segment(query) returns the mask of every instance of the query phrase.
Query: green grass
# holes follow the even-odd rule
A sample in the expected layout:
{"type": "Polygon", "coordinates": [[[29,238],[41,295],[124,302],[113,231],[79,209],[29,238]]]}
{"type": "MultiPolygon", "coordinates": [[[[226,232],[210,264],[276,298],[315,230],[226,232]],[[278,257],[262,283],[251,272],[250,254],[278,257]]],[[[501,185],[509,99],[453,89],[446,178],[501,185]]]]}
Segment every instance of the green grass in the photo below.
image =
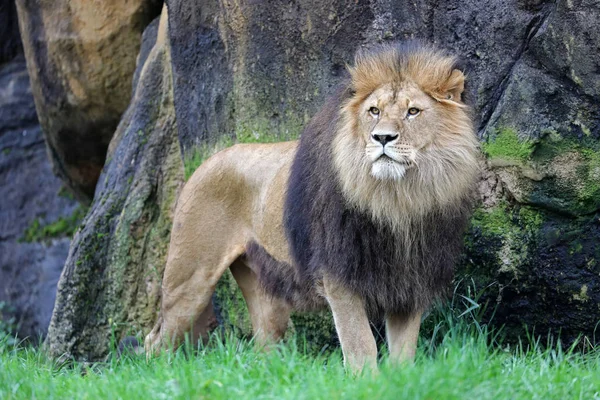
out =
{"type": "Polygon", "coordinates": [[[232,338],[223,341],[214,336],[211,344],[196,351],[180,351],[159,356],[147,362],[143,356],[127,356],[93,364],[76,363],[62,366],[46,357],[43,351],[28,347],[17,347],[0,342],[0,399],[63,399],[67,398],[94,399],[256,399],[530,399],[585,399],[600,398],[600,354],[593,350],[585,354],[562,349],[559,344],[542,349],[535,341],[529,346],[506,348],[491,344],[495,339],[479,324],[453,324],[453,317],[446,315],[432,335],[421,339],[415,365],[391,366],[384,355],[377,375],[352,376],[345,372],[339,350],[327,355],[311,356],[297,348],[304,348],[293,341],[282,344],[268,353],[256,351],[251,343],[232,338]]]}
{"type": "Polygon", "coordinates": [[[600,397],[600,359],[597,354],[584,355],[563,351],[557,347],[543,351],[537,348],[526,351],[520,349],[500,350],[489,347],[484,337],[466,337],[447,341],[431,355],[421,349],[414,365],[394,366],[383,360],[379,374],[354,377],[345,373],[339,352],[326,357],[310,357],[296,350],[292,344],[282,345],[268,354],[257,352],[249,343],[232,340],[199,351],[196,355],[189,357],[182,351],[146,362],[144,358],[127,358],[89,365],[79,364],[62,368],[46,358],[42,352],[28,348],[12,350],[6,348],[0,357],[0,399],[20,398],[25,399],[104,398],[109,399],[162,398],[173,399],[206,398],[217,399],[276,398],[303,399],[414,399],[591,399],[600,397]]]}

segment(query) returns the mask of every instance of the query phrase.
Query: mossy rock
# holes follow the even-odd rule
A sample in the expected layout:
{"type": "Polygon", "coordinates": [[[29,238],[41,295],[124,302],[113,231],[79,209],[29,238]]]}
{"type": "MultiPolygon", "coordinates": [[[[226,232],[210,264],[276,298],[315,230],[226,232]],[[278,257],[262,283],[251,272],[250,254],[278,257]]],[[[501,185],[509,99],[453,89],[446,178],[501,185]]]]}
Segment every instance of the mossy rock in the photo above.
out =
{"type": "Polygon", "coordinates": [[[55,238],[66,237],[72,237],[76,230],[77,230],[87,211],[86,207],[78,206],[69,217],[60,217],[55,221],[44,225],[40,218],[34,219],[25,231],[21,240],[25,242],[41,242],[50,240],[55,238]]]}
{"type": "Polygon", "coordinates": [[[489,136],[482,148],[487,155],[490,166],[500,177],[509,192],[518,202],[574,216],[588,215],[600,210],[600,142],[590,137],[584,137],[579,140],[562,136],[558,132],[551,129],[543,130],[536,141],[520,137],[513,128],[503,128],[489,136]]]}
{"type": "Polygon", "coordinates": [[[457,280],[468,279],[484,292],[479,301],[486,309],[483,320],[501,332],[501,336],[510,342],[517,342],[527,334],[560,337],[563,343],[572,343],[579,339],[593,343],[595,339],[595,326],[600,317],[600,273],[598,239],[600,235],[600,214],[575,218],[534,207],[503,202],[491,207],[480,207],[475,211],[470,228],[466,236],[464,257],[457,270],[457,280]]]}

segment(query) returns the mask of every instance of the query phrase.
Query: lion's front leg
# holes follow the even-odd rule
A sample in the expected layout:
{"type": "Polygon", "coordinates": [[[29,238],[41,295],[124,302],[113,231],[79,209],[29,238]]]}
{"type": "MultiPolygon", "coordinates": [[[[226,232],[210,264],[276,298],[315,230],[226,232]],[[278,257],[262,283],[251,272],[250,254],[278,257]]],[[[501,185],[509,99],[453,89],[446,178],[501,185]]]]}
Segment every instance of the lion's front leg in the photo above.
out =
{"type": "Polygon", "coordinates": [[[361,372],[364,368],[373,369],[377,369],[377,349],[374,337],[371,331],[363,299],[359,296],[334,280],[330,279],[324,278],[323,282],[325,295],[333,314],[336,329],[341,345],[343,353],[345,366],[353,372],[357,373],[361,372]]]}
{"type": "Polygon", "coordinates": [[[410,315],[396,314],[387,315],[386,320],[386,333],[389,349],[390,357],[390,361],[397,363],[402,363],[408,361],[413,361],[415,356],[421,321],[422,312],[418,312],[410,315]]]}

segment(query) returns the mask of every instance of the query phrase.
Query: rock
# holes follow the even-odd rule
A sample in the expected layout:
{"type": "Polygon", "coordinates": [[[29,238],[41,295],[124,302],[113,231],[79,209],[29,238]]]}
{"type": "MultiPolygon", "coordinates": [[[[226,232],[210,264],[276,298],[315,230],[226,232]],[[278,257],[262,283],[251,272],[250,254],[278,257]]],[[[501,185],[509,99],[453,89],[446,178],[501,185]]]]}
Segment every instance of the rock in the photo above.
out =
{"type": "Polygon", "coordinates": [[[491,112],[498,96],[497,89],[511,69],[531,32],[549,11],[551,3],[512,5],[499,1],[482,3],[477,1],[449,2],[443,6],[427,1],[408,3],[386,0],[374,2],[325,2],[306,0],[292,4],[278,3],[267,7],[251,2],[224,2],[222,8],[214,1],[195,3],[174,0],[169,3],[173,16],[185,14],[185,18],[171,17],[171,37],[175,86],[175,103],[180,129],[180,138],[187,157],[204,139],[214,139],[224,134],[242,140],[279,140],[297,136],[306,122],[319,108],[339,80],[357,48],[377,42],[418,38],[438,43],[463,57],[470,70],[470,97],[475,99],[481,115],[491,112]]]}
{"type": "Polygon", "coordinates": [[[14,57],[22,52],[22,47],[19,33],[19,29],[16,16],[16,6],[14,0],[1,0],[0,5],[0,37],[2,41],[0,43],[0,64],[11,61],[14,57]]]}
{"type": "MultiPolygon", "coordinates": [[[[46,333],[55,299],[55,288],[67,255],[70,241],[68,229],[73,227],[63,224],[77,214],[78,204],[72,197],[60,195],[62,187],[61,181],[53,175],[42,133],[36,115],[24,58],[11,52],[14,56],[10,61],[0,64],[0,196],[1,200],[0,213],[0,318],[7,320],[14,318],[15,333],[22,339],[29,337],[34,343],[46,333]]],[[[0,36],[0,43],[19,43],[17,30],[16,36],[5,41],[0,36]]],[[[0,12],[0,22],[6,16],[0,12]]]]}
{"type": "Polygon", "coordinates": [[[95,360],[107,355],[111,341],[115,343],[128,334],[139,335],[151,327],[156,317],[160,300],[160,286],[166,258],[175,200],[183,179],[183,168],[177,134],[173,101],[171,68],[167,32],[167,16],[165,10],[158,29],[152,24],[144,38],[147,42],[141,47],[153,46],[146,59],[141,58],[138,65],[139,79],[133,98],[115,134],[112,153],[103,171],[89,212],[73,240],[58,287],[57,300],[46,341],[50,354],[86,360],[95,360]]]}
{"type": "Polygon", "coordinates": [[[47,1],[17,0],[20,27],[37,110],[55,172],[81,201],[88,203],[92,198],[99,175],[104,164],[107,147],[118,123],[129,102],[133,74],[143,29],[159,12],[161,1],[147,0],[95,2],[61,0],[52,2],[47,1]]]}
{"type": "Polygon", "coordinates": [[[490,301],[490,310],[495,310],[494,323],[505,326],[507,336],[513,338],[523,335],[524,330],[544,335],[548,333],[559,334],[564,342],[571,343],[581,335],[583,344],[597,343],[595,331],[600,315],[600,252],[597,245],[600,239],[600,115],[597,105],[600,97],[600,34],[595,26],[600,13],[600,5],[585,1],[548,3],[547,10],[535,25],[501,85],[489,118],[482,127],[483,147],[488,156],[491,168],[498,177],[505,192],[504,202],[483,210],[476,216],[467,253],[467,272],[482,282],[495,282],[482,301],[490,301]]]}

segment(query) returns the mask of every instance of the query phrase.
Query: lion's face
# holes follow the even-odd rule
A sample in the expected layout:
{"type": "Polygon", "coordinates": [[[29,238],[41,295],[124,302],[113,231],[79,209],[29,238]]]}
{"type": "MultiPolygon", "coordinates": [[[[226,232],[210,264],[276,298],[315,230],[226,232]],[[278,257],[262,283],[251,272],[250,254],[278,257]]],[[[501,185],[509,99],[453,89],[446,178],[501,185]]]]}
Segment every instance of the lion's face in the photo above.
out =
{"type": "Polygon", "coordinates": [[[406,82],[396,87],[391,84],[386,84],[376,90],[361,104],[357,118],[364,143],[366,156],[371,165],[371,175],[377,179],[402,179],[407,171],[414,167],[419,158],[421,152],[425,151],[435,141],[436,133],[436,122],[439,118],[436,101],[419,89],[416,85],[406,82]]]}
{"type": "Polygon", "coordinates": [[[439,207],[459,201],[472,190],[478,171],[478,144],[468,108],[461,100],[465,77],[463,73],[454,67],[454,59],[426,48],[403,56],[391,47],[374,55],[357,58],[355,66],[350,68],[349,95],[341,106],[335,139],[332,146],[333,162],[341,189],[348,203],[372,214],[375,219],[390,221],[394,226],[403,227],[407,215],[421,215],[439,207]]]}

